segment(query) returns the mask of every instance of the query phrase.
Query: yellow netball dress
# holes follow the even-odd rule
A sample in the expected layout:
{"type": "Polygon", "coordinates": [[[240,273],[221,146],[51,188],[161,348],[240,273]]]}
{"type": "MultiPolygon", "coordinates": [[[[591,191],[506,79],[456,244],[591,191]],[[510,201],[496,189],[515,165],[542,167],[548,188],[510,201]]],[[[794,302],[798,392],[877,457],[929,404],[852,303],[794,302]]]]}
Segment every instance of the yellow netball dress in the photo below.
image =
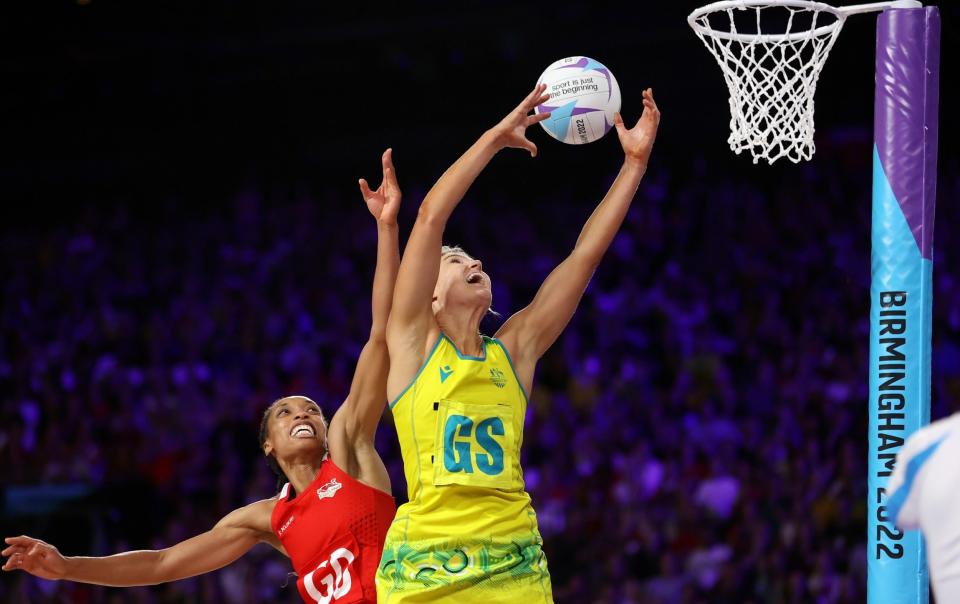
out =
{"type": "Polygon", "coordinates": [[[519,459],[527,401],[527,397],[514,371],[508,352],[498,340],[484,337],[481,357],[462,356],[450,339],[441,335],[413,381],[391,405],[403,456],[409,501],[400,507],[389,530],[376,580],[379,604],[406,604],[441,601],[532,604],[552,601],[551,584],[535,513],[525,488],[519,459]]]}

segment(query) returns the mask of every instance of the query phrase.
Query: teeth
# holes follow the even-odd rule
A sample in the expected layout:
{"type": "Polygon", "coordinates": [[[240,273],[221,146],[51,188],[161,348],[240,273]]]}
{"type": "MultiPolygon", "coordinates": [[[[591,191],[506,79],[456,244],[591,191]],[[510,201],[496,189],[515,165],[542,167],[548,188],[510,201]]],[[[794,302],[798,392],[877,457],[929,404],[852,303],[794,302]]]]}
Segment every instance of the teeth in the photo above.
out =
{"type": "Polygon", "coordinates": [[[315,435],[314,430],[311,425],[304,424],[300,424],[302,425],[295,426],[291,432],[291,436],[297,437],[303,434],[311,435],[311,436],[315,435]]]}
{"type": "Polygon", "coordinates": [[[471,284],[479,282],[482,280],[481,274],[479,273],[473,273],[467,276],[467,282],[471,284]]]}

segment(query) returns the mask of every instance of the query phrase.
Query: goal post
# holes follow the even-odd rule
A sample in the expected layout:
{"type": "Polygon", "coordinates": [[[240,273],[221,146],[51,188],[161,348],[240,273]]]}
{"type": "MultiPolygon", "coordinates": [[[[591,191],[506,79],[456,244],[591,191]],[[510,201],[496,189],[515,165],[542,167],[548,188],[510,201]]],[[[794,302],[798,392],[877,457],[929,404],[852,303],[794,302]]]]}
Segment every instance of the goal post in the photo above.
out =
{"type": "Polygon", "coordinates": [[[868,564],[868,604],[911,604],[928,602],[928,576],[920,532],[904,532],[895,527],[885,492],[897,453],[908,436],[930,421],[932,278],[932,256],[937,163],[940,19],[936,7],[887,9],[877,20],[874,126],[869,389],[868,564]]]}
{"type": "Polygon", "coordinates": [[[920,1],[904,0],[837,7],[811,0],[720,0],[691,12],[688,23],[719,64],[728,88],[731,117],[728,142],[734,153],[749,152],[755,163],[785,158],[796,163],[811,159],[814,153],[814,98],[818,77],[848,16],[879,11],[876,42],[871,259],[867,528],[867,600],[869,604],[925,604],[928,600],[928,578],[921,534],[898,530],[885,490],[899,451],[910,434],[929,422],[932,320],[932,256],[938,137],[940,18],[937,7],[923,7],[920,1]]]}

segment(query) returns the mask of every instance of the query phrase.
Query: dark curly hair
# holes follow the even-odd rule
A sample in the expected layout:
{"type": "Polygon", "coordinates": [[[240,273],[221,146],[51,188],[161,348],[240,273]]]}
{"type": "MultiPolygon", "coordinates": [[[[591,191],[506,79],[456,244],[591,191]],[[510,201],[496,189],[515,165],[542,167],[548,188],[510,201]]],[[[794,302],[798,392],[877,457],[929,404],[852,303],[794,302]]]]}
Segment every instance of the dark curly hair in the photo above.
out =
{"type": "MultiPolygon", "coordinates": [[[[273,408],[282,398],[276,400],[267,407],[262,416],[259,432],[259,443],[260,449],[262,452],[268,433],[269,416],[273,408]]],[[[277,477],[276,491],[279,492],[283,484],[289,481],[273,454],[266,455],[267,464],[277,477]]]]}

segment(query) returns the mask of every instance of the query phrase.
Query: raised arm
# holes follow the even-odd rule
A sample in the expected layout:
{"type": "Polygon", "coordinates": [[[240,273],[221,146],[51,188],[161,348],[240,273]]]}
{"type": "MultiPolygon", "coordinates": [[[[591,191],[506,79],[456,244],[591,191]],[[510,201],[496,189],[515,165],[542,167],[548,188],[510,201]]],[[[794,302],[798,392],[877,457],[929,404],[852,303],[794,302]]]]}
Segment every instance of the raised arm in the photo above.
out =
{"type": "Polygon", "coordinates": [[[359,356],[348,396],[331,421],[328,439],[334,463],[352,475],[388,492],[390,488],[388,475],[373,447],[374,436],[386,402],[386,385],[389,361],[386,343],[386,327],[392,303],[393,291],[400,262],[397,217],[401,199],[401,194],[392,160],[392,150],[388,149],[382,156],[382,183],[378,189],[372,191],[365,180],[359,180],[361,192],[369,210],[376,220],[378,232],[377,257],[372,290],[372,323],[369,338],[359,356]]]}
{"type": "Polygon", "coordinates": [[[371,298],[372,320],[370,338],[370,342],[385,342],[386,328],[392,304],[394,286],[400,261],[397,217],[402,197],[392,160],[392,149],[387,149],[382,156],[382,183],[376,191],[372,191],[364,179],[359,180],[361,192],[368,209],[376,220],[378,232],[377,256],[371,298]]]}
{"type": "Polygon", "coordinates": [[[533,369],[537,361],[552,344],[570,321],[593,274],[620,227],[632,202],[640,181],[644,175],[660,121],[660,114],[653,97],[652,90],[648,89],[643,92],[644,111],[633,129],[626,128],[619,114],[614,118],[617,134],[625,153],[624,164],[610,189],[585,224],[573,250],[567,258],[553,270],[543,283],[530,305],[513,315],[501,328],[497,334],[511,352],[517,364],[521,379],[528,387],[532,379],[533,369]]]}
{"type": "Polygon", "coordinates": [[[411,366],[391,373],[391,381],[396,373],[402,376],[397,384],[389,383],[389,390],[395,393],[404,387],[421,362],[426,338],[433,320],[431,308],[432,294],[438,277],[442,239],[447,220],[476,178],[498,151],[507,147],[527,149],[533,157],[537,154],[537,146],[525,137],[528,127],[549,117],[549,113],[530,115],[534,108],[548,99],[550,95],[544,94],[545,85],[537,85],[525,99],[498,124],[483,134],[440,178],[428,193],[421,205],[401,262],[394,295],[394,302],[387,332],[388,345],[395,360],[411,366]]]}
{"type": "Polygon", "coordinates": [[[2,568],[3,571],[22,570],[44,579],[63,580],[117,587],[151,585],[173,581],[213,571],[233,562],[259,542],[266,542],[283,551],[269,526],[273,500],[263,500],[233,511],[222,519],[209,531],[165,549],[133,551],[104,557],[63,557],[55,547],[39,540],[24,536],[5,538],[7,546],[0,554],[8,558],[2,568]]]}

